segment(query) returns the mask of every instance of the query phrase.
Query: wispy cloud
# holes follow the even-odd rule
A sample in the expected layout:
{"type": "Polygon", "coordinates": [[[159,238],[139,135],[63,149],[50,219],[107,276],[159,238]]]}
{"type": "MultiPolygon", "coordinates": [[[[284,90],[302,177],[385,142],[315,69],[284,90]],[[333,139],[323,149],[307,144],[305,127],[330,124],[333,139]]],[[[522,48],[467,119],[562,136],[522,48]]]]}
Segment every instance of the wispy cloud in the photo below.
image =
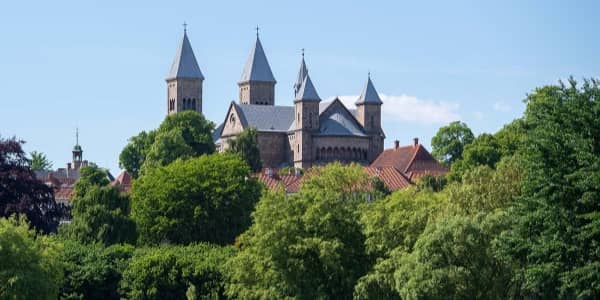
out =
{"type": "MultiPolygon", "coordinates": [[[[384,122],[399,122],[429,124],[445,124],[456,120],[460,120],[461,118],[458,112],[459,104],[451,102],[433,101],[420,99],[414,96],[402,95],[397,96],[391,95],[380,94],[380,98],[384,103],[382,107],[382,118],[384,122]]],[[[340,96],[338,97],[347,107],[352,108],[358,96],[340,96]]],[[[326,100],[331,100],[335,97],[331,97],[326,100]]]]}
{"type": "Polygon", "coordinates": [[[493,109],[500,112],[507,112],[511,110],[511,106],[506,103],[502,101],[499,101],[495,103],[494,102],[493,109]]]}

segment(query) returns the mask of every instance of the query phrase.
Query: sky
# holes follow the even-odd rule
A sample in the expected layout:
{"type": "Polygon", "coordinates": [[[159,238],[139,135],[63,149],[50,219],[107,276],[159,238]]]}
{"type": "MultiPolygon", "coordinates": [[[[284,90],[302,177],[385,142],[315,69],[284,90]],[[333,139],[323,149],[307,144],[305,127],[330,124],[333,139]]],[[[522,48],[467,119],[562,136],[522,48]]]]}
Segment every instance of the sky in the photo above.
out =
{"type": "Polygon", "coordinates": [[[24,150],[44,152],[56,167],[64,167],[70,160],[77,127],[84,158],[110,170],[115,175],[119,174],[118,155],[130,137],[159,126],[166,113],[166,76],[183,33],[182,23],[188,23],[188,35],[204,77],[203,111],[208,119],[220,124],[230,102],[238,100],[237,82],[255,38],[255,27],[259,25],[261,40],[276,80],[276,105],[293,105],[293,84],[299,68],[301,48],[306,49],[306,61],[312,80],[322,100],[337,96],[352,107],[367,79],[368,72],[383,101],[383,126],[386,136],[385,145],[390,148],[396,139],[404,146],[417,136],[426,147],[439,128],[455,120],[464,121],[476,134],[494,132],[523,113],[525,97],[537,87],[556,83],[571,76],[578,80],[600,76],[599,1],[212,1],[4,1],[0,11],[0,137],[16,136],[26,141],[24,150]]]}

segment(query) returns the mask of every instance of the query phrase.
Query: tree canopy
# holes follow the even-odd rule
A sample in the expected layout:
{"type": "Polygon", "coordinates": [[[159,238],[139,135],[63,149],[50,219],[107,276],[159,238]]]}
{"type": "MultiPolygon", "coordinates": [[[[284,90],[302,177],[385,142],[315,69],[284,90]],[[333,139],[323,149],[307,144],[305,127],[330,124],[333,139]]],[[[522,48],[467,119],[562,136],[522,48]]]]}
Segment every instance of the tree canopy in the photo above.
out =
{"type": "Polygon", "coordinates": [[[62,278],[62,266],[58,258],[62,245],[49,236],[36,235],[35,231],[29,229],[29,226],[24,218],[0,218],[0,299],[56,299],[62,278]]]}
{"type": "Polygon", "coordinates": [[[65,210],[63,206],[56,203],[54,197],[53,190],[37,179],[30,167],[30,163],[22,149],[23,141],[20,141],[15,138],[4,139],[0,137],[0,217],[7,217],[14,214],[26,216],[32,226],[38,230],[48,233],[56,231],[59,221],[65,215],[65,210]]]}
{"type": "Polygon", "coordinates": [[[231,153],[235,153],[241,156],[248,165],[253,172],[259,172],[262,168],[262,163],[260,158],[260,154],[258,146],[258,137],[257,132],[255,128],[246,128],[243,132],[236,137],[232,139],[228,140],[228,144],[229,148],[226,150],[231,153]]]}
{"type": "Polygon", "coordinates": [[[462,157],[463,151],[466,145],[470,144],[474,139],[474,135],[465,122],[455,121],[448,125],[440,128],[436,134],[432,139],[431,143],[432,149],[432,155],[437,159],[447,164],[451,164],[462,157]]]}
{"type": "Polygon", "coordinates": [[[44,153],[39,152],[35,151],[30,152],[31,160],[31,169],[34,171],[48,171],[52,169],[52,163],[47,157],[44,153]]]}
{"type": "Polygon", "coordinates": [[[212,154],[186,160],[178,160],[166,166],[150,169],[133,183],[132,192],[132,215],[138,225],[139,241],[143,243],[156,244],[165,242],[187,244],[192,242],[203,241],[221,244],[230,243],[250,225],[250,215],[260,195],[261,185],[250,174],[249,167],[235,154],[212,154]]]}
{"type": "Polygon", "coordinates": [[[120,154],[119,159],[119,165],[127,170],[133,178],[137,178],[144,168],[167,165],[179,158],[183,159],[212,153],[216,150],[212,139],[213,123],[205,119],[203,115],[193,111],[186,111],[167,116],[161,124],[158,129],[147,132],[143,131],[139,134],[131,138],[120,154]]]}

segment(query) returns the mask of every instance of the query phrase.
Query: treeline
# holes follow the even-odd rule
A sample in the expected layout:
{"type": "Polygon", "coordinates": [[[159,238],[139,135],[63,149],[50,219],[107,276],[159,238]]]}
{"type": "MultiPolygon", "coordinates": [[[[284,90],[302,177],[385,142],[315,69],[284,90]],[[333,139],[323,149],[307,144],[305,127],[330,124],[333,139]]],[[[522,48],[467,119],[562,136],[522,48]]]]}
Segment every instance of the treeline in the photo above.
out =
{"type": "Polygon", "coordinates": [[[526,98],[526,113],[494,134],[473,135],[465,123],[455,122],[441,128],[432,141],[433,154],[449,166],[451,171],[445,178],[424,176],[415,186],[389,194],[378,181],[367,176],[359,165],[332,164],[307,171],[298,194],[288,195],[283,190],[267,191],[250,175],[256,166],[256,134],[251,132],[240,138],[231,153],[215,154],[209,138],[213,125],[195,112],[186,112],[167,117],[158,129],[132,138],[121,154],[121,164],[136,177],[130,194],[124,194],[108,183],[99,168],[85,168],[75,187],[71,223],[59,226],[57,234],[52,234],[58,212],[30,207],[53,207],[40,193],[24,193],[18,189],[43,189],[38,185],[19,185],[15,169],[25,176],[29,166],[15,140],[2,140],[0,157],[0,214],[9,217],[0,220],[0,299],[415,299],[600,299],[600,87],[598,81],[586,80],[579,86],[573,81],[536,89],[526,98]]]}

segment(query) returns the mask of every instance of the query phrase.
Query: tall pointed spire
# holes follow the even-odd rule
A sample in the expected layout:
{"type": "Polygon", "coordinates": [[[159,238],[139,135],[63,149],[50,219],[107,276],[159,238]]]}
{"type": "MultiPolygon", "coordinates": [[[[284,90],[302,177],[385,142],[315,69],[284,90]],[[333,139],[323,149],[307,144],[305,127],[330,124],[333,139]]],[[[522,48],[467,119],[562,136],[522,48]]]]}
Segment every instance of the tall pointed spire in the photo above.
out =
{"type": "Polygon", "coordinates": [[[298,74],[296,83],[294,84],[294,88],[295,96],[297,95],[300,89],[305,78],[308,74],[308,72],[304,58],[304,49],[302,49],[302,56],[300,68],[298,74]]]}
{"type": "Polygon", "coordinates": [[[361,93],[361,94],[355,103],[356,105],[368,103],[366,104],[382,104],[382,102],[372,82],[370,77],[370,73],[369,73],[367,82],[361,93]]]}
{"type": "Polygon", "coordinates": [[[200,69],[187,36],[187,25],[188,24],[184,23],[184,34],[180,45],[177,51],[170,70],[165,80],[170,80],[178,78],[192,78],[197,79],[204,80],[204,77],[200,69]]]}
{"type": "Polygon", "coordinates": [[[306,75],[299,90],[296,95],[296,100],[294,101],[319,101],[321,100],[308,74],[306,74],[306,75]]]}
{"type": "Polygon", "coordinates": [[[258,28],[257,31],[257,35],[255,44],[251,51],[246,63],[241,77],[240,82],[256,81],[267,82],[271,82],[275,83],[276,81],[273,75],[258,35],[258,28]]]}

